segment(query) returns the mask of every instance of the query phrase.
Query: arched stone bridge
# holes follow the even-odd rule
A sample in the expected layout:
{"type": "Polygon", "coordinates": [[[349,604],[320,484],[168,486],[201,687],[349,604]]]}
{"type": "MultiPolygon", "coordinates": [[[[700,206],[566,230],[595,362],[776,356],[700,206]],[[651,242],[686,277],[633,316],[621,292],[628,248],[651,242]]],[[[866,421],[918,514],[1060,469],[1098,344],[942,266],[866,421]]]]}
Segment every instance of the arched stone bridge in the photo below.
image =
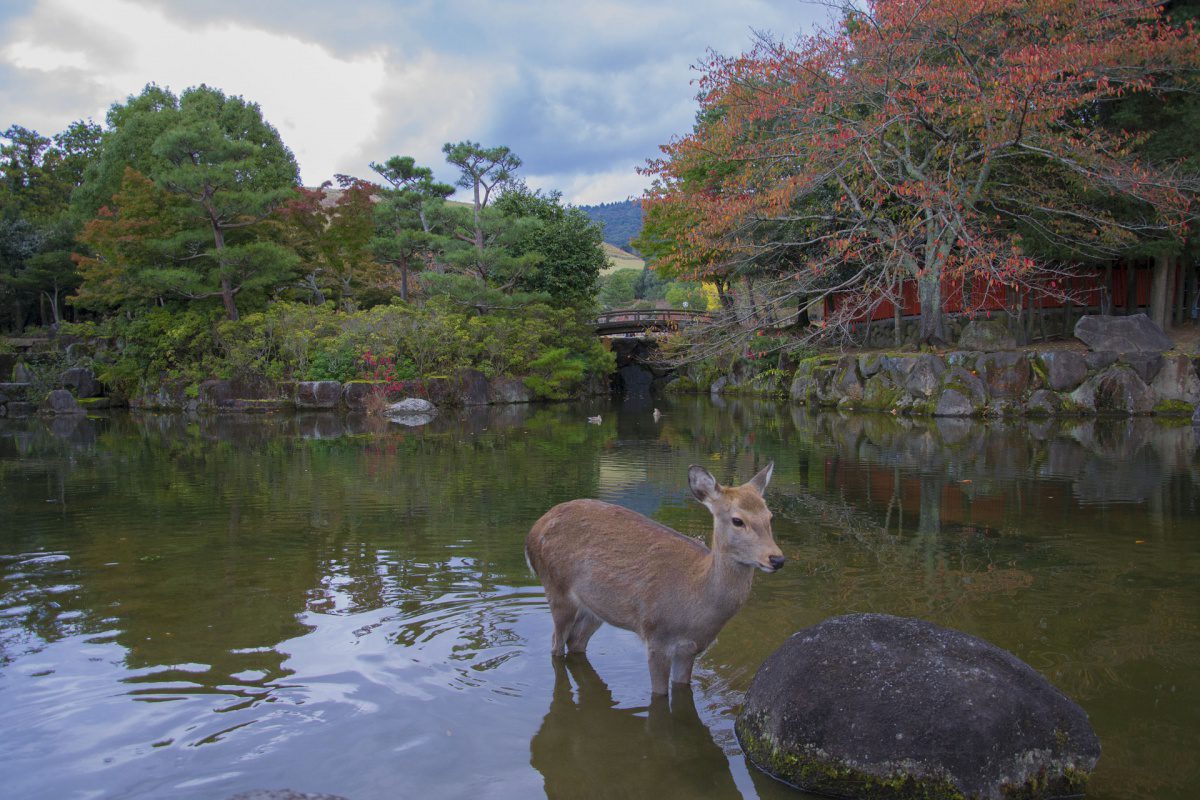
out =
{"type": "Polygon", "coordinates": [[[601,336],[615,336],[670,331],[708,320],[709,316],[706,312],[666,309],[650,309],[648,310],[616,310],[603,313],[598,316],[595,323],[595,332],[601,336]]]}

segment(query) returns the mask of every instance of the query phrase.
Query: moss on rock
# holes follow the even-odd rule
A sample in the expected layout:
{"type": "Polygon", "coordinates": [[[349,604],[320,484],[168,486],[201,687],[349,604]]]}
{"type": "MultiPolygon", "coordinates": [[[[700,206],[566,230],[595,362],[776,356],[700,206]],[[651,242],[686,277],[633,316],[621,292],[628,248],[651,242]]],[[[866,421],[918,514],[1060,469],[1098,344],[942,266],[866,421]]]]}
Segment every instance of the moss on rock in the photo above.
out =
{"type": "Polygon", "coordinates": [[[833,797],[851,797],[863,800],[968,800],[948,779],[919,780],[913,775],[898,771],[886,776],[872,775],[816,752],[796,752],[780,747],[767,732],[759,715],[739,715],[735,725],[735,733],[743,750],[754,764],[773,777],[803,790],[833,797]]]}
{"type": "Polygon", "coordinates": [[[1191,404],[1182,400],[1165,399],[1160,401],[1153,406],[1153,413],[1157,415],[1178,416],[1190,416],[1193,412],[1193,408],[1191,404]]]}

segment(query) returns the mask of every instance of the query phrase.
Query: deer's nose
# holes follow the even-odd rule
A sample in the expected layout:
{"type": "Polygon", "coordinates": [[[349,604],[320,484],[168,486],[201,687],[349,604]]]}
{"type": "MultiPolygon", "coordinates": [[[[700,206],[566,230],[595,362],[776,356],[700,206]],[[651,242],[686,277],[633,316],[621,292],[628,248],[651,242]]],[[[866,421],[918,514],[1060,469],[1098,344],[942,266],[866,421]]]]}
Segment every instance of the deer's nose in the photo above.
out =
{"type": "Polygon", "coordinates": [[[771,566],[776,571],[782,568],[785,563],[786,559],[783,555],[771,555],[768,559],[771,566]]]}

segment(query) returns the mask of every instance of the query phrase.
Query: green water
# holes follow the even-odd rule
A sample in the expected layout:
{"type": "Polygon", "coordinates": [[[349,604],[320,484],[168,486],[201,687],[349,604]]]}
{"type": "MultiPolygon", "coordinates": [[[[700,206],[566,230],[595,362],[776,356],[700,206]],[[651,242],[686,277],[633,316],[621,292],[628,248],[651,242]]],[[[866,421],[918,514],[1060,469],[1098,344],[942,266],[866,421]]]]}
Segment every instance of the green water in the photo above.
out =
{"type": "Polygon", "coordinates": [[[1008,426],[956,421],[912,423],[886,416],[812,416],[790,406],[697,400],[659,401],[660,423],[645,405],[592,404],[450,414],[419,430],[335,416],[249,417],[130,416],[0,423],[0,761],[5,798],[216,798],[263,787],[334,793],[350,798],[707,797],[797,797],[747,766],[732,733],[734,715],[758,664],[791,633],[837,613],[871,611],[918,616],[984,637],[1028,661],[1087,710],[1105,748],[1088,796],[1108,800],[1192,800],[1200,789],[1200,460],[1194,430],[1139,420],[1008,426]],[[556,664],[549,656],[551,618],[521,553],[524,534],[542,511],[567,498],[596,497],[632,507],[689,534],[708,536],[710,517],[686,492],[687,465],[702,463],[724,482],[745,480],[770,459],[777,463],[768,497],[788,566],[778,574],[757,576],[750,600],[698,662],[693,692],[650,704],[643,648],[632,634],[605,627],[593,639],[589,663],[556,664]]]}

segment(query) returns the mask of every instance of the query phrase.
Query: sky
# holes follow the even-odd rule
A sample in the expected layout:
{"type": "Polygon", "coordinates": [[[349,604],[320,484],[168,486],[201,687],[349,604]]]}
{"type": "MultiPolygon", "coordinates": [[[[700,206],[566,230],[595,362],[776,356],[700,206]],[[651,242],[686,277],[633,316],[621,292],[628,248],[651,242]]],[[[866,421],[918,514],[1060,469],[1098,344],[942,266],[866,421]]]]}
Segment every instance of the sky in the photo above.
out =
{"type": "Polygon", "coordinates": [[[470,140],[487,146],[506,145],[525,162],[518,174],[533,188],[561,191],[568,202],[585,205],[640,196],[648,181],[635,170],[660,152],[658,146],[690,131],[696,109],[695,65],[711,50],[731,56],[751,48],[756,31],[789,40],[828,19],[828,5],[799,0],[204,0],[0,0],[0,131],[15,123],[51,136],[79,118],[103,124],[108,108],[154,82],[175,92],[203,83],[257,103],[298,159],[304,185],[315,186],[339,173],[371,178],[370,162],[408,154],[449,182],[456,176],[441,152],[443,142],[470,140]]]}

